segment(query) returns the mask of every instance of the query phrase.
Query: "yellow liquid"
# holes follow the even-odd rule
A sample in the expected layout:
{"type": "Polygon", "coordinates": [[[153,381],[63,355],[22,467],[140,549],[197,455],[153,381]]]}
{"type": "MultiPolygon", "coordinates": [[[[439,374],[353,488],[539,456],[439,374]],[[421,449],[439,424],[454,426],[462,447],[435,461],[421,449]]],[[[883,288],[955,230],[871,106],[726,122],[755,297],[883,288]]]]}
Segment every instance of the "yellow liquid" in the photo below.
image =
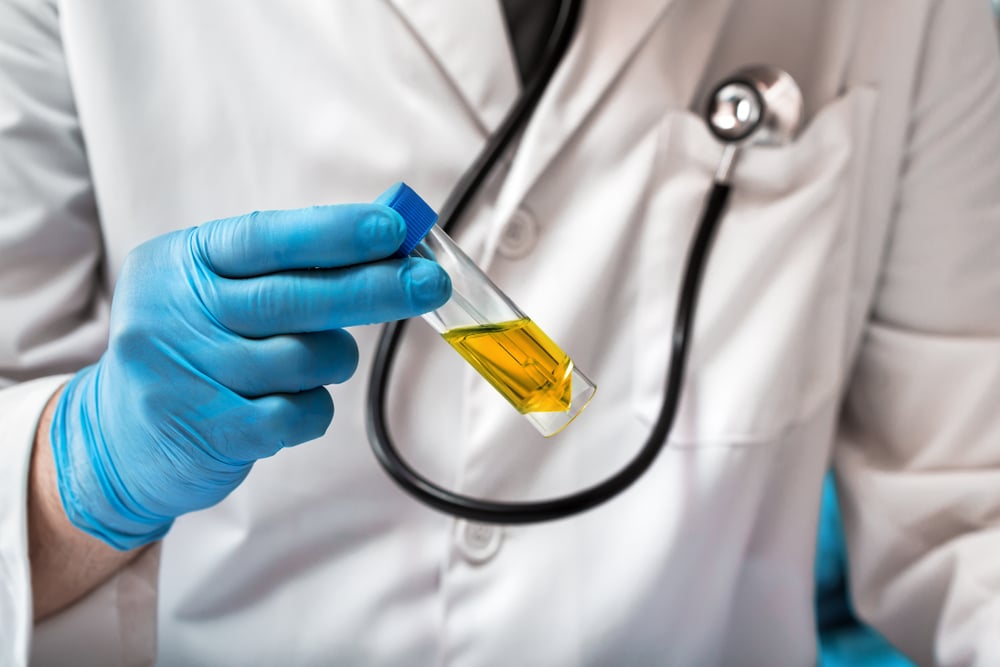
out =
{"type": "Polygon", "coordinates": [[[452,329],[443,334],[443,338],[450,344],[475,368],[521,413],[542,412],[567,412],[571,406],[573,362],[539,327],[528,318],[513,321],[452,329]]]}

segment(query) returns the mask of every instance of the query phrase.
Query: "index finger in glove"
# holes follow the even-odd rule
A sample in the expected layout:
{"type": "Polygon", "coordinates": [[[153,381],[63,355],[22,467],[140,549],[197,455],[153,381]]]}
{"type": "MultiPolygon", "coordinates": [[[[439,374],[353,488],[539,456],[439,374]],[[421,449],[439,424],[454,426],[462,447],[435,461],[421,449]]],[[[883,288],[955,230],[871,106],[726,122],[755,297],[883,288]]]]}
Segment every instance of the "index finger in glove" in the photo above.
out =
{"type": "Polygon", "coordinates": [[[397,250],[405,236],[405,224],[400,215],[391,208],[377,204],[345,204],[289,210],[260,211],[237,217],[214,221],[195,228],[192,240],[194,251],[204,265],[217,275],[232,278],[249,277],[296,269],[344,267],[387,257],[397,250]]]}
{"type": "Polygon", "coordinates": [[[341,269],[310,271],[293,271],[237,280],[216,279],[203,287],[202,301],[215,319],[230,331],[249,338],[260,338],[282,334],[312,332],[402,319],[418,315],[441,306],[450,297],[451,285],[447,273],[434,262],[419,257],[370,263],[341,269]]]}

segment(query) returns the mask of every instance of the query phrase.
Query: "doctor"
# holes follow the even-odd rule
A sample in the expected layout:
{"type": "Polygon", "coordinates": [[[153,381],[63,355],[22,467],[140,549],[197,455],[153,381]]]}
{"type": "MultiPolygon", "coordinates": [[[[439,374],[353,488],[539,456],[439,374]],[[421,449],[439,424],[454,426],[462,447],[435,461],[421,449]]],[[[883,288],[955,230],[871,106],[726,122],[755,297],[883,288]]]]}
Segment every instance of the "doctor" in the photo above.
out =
{"type": "Polygon", "coordinates": [[[502,499],[546,497],[602,479],[642,442],[660,403],[680,262],[722,149],[701,120],[701,100],[715,82],[746,63],[767,62],[790,72],[803,88],[808,124],[793,145],[746,150],[733,175],[733,195],[704,283],[681,410],[670,444],[635,488],[583,516],[548,524],[504,528],[454,520],[411,502],[379,470],[365,442],[363,392],[377,322],[416,315],[448,298],[448,278],[431,262],[388,259],[404,231],[397,216],[367,201],[403,177],[437,207],[510,106],[531,63],[516,3],[441,1],[251,3],[1,0],[0,19],[0,451],[0,665],[85,664],[809,665],[815,660],[811,568],[822,477],[833,456],[844,503],[855,601],[860,613],[920,664],[987,665],[1000,662],[1000,156],[1000,60],[987,4],[979,0],[698,0],[590,0],[570,51],[515,150],[478,196],[457,239],[601,386],[593,405],[557,442],[544,442],[427,328],[411,327],[391,393],[392,426],[427,473],[467,493],[502,499]]]}

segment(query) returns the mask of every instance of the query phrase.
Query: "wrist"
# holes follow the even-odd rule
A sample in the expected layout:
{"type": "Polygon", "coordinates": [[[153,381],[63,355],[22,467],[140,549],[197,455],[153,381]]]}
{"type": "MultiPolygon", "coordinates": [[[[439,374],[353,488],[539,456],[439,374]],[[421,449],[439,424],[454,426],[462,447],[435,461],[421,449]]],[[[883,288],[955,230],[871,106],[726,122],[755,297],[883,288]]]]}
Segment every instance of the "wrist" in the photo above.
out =
{"type": "Polygon", "coordinates": [[[33,616],[37,622],[71,605],[113,574],[139,552],[121,552],[77,529],[69,520],[60,501],[52,450],[49,440],[50,425],[55,406],[62,390],[50,399],[38,424],[33,449],[29,477],[28,504],[28,530],[33,616]]]}
{"type": "Polygon", "coordinates": [[[79,371],[65,386],[55,405],[49,432],[59,497],[67,519],[78,529],[121,551],[129,550],[163,538],[172,524],[172,517],[159,516],[144,511],[131,497],[118,473],[102,429],[99,409],[100,397],[99,393],[100,363],[79,371]]]}

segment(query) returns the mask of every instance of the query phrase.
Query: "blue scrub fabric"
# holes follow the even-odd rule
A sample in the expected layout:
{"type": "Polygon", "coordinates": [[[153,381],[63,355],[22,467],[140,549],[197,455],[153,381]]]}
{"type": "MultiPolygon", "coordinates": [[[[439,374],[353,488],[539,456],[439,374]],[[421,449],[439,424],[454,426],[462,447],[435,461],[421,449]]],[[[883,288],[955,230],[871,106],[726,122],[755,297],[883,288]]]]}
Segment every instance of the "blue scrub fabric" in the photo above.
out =
{"type": "Polygon", "coordinates": [[[819,524],[815,573],[816,582],[815,599],[820,658],[819,663],[822,667],[915,667],[913,663],[895,649],[878,633],[858,620],[852,609],[847,586],[847,561],[841,519],[835,486],[832,474],[828,474],[824,482],[819,524]]]}

